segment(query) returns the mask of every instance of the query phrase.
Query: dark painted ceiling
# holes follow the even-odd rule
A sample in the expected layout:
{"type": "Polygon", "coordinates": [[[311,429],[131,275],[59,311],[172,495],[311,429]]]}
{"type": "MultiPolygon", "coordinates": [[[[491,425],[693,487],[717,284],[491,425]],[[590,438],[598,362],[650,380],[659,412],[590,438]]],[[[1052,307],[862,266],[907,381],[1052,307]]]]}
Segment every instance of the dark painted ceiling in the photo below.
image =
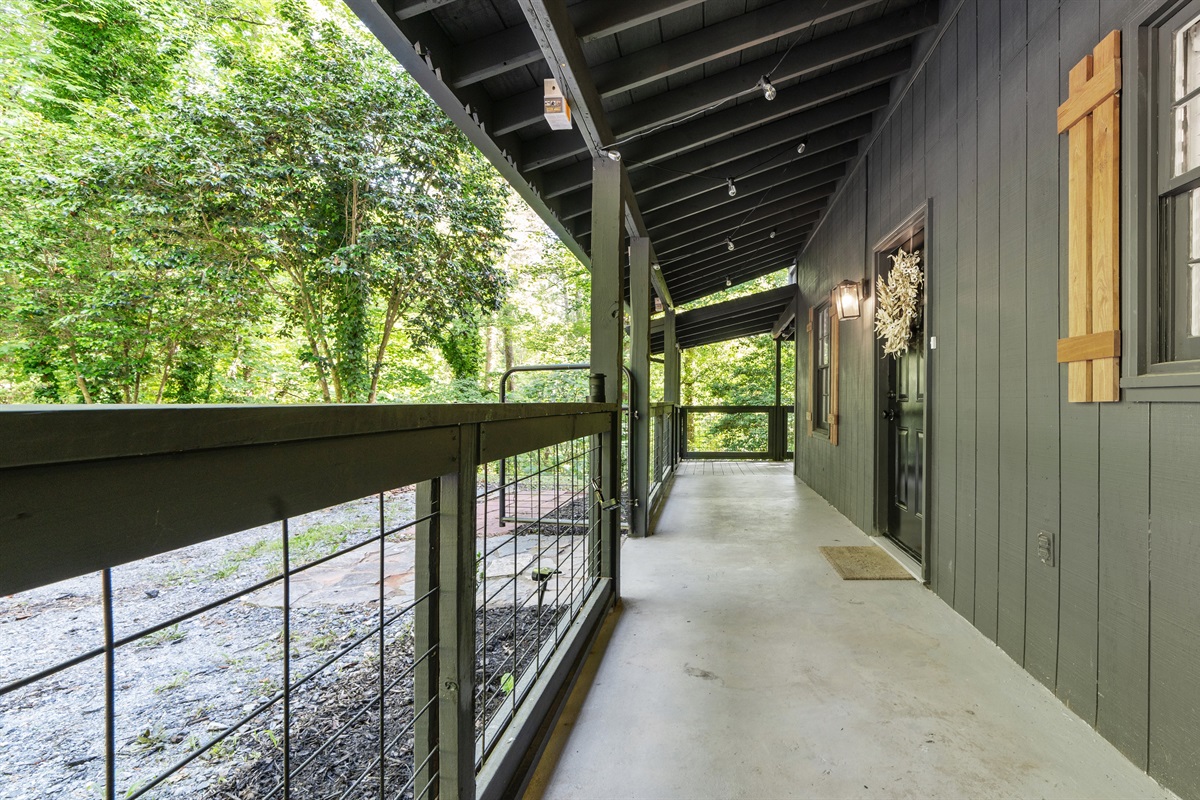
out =
{"type": "Polygon", "coordinates": [[[479,0],[345,0],[378,37],[572,249],[585,260],[589,251],[592,159],[609,149],[619,152],[626,167],[627,230],[650,238],[655,259],[661,266],[655,289],[677,306],[790,266],[891,99],[894,80],[912,65],[915,38],[937,25],[935,0],[479,0]],[[543,80],[551,76],[562,83],[573,108],[572,129],[553,132],[542,117],[543,80]],[[769,102],[757,84],[766,73],[779,94],[769,102]],[[726,180],[735,177],[736,196],[730,197],[726,180]]]}
{"type": "MultiPolygon", "coordinates": [[[[755,335],[774,334],[785,339],[793,339],[796,292],[796,285],[790,284],[785,286],[724,302],[682,312],[676,316],[676,341],[681,348],[686,349],[755,335]]],[[[658,318],[651,323],[651,354],[661,354],[664,349],[663,320],[658,318]]]]}

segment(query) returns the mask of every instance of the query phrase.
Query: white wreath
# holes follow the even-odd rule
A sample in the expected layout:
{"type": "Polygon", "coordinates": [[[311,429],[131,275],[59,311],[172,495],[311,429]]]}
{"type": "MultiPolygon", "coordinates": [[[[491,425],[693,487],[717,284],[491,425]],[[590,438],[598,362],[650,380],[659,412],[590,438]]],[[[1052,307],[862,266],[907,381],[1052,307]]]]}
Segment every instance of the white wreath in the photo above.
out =
{"type": "Polygon", "coordinates": [[[894,264],[886,280],[881,276],[877,279],[878,303],[875,322],[875,330],[882,341],[885,355],[900,356],[908,351],[912,337],[914,324],[918,317],[923,274],[920,264],[919,250],[907,253],[901,248],[897,255],[890,256],[894,264]]]}

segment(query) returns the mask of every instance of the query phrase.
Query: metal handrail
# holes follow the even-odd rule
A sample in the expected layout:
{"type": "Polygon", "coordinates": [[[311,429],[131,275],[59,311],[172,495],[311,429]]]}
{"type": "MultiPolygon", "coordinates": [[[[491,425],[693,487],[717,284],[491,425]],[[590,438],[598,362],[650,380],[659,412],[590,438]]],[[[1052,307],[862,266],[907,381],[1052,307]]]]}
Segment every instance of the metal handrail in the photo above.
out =
{"type": "MultiPolygon", "coordinates": [[[[502,375],[499,392],[499,401],[502,405],[506,403],[508,381],[512,375],[520,372],[561,371],[579,371],[592,369],[590,362],[522,365],[510,367],[502,375]]],[[[499,512],[499,525],[506,528],[508,522],[519,524],[525,521],[514,516],[510,518],[506,514],[506,460],[500,459],[499,480],[500,484],[498,496],[499,512]]],[[[629,395],[632,397],[634,389],[634,375],[628,366],[622,364],[622,369],[627,381],[629,395]]],[[[620,404],[620,410],[627,414],[630,430],[632,427],[632,412],[629,404],[620,404]]],[[[632,460],[627,458],[628,468],[632,470],[632,460]]],[[[622,527],[628,527],[626,523],[622,527]]]]}

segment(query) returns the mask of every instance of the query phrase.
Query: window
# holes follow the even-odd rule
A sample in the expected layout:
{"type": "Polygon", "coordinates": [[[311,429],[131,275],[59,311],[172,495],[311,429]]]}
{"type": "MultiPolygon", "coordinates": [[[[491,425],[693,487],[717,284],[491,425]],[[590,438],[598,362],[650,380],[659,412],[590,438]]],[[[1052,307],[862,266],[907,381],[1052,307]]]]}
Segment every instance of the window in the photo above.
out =
{"type": "Polygon", "coordinates": [[[814,309],[815,366],[813,404],[813,429],[828,433],[830,420],[829,421],[831,390],[831,317],[828,303],[824,303],[814,309]]]}
{"type": "Polygon", "coordinates": [[[1152,324],[1156,330],[1150,372],[1200,371],[1200,218],[1200,116],[1200,2],[1192,2],[1170,15],[1157,30],[1156,108],[1153,117],[1159,154],[1155,177],[1159,227],[1158,269],[1154,279],[1152,324]]]}

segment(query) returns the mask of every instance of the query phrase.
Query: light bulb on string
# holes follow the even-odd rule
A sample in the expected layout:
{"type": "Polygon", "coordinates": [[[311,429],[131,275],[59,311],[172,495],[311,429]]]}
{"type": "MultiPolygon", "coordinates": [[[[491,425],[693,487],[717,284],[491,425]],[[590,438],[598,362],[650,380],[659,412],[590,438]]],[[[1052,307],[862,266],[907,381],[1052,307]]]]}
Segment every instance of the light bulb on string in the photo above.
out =
{"type": "Polygon", "coordinates": [[[610,149],[606,150],[601,151],[611,160],[615,162],[620,162],[622,157],[621,154],[618,150],[614,149],[610,149]]]}
{"type": "Polygon", "coordinates": [[[769,233],[769,238],[772,239],[776,238],[777,234],[777,229],[774,228],[773,227],[769,233]]]}
{"type": "Polygon", "coordinates": [[[777,95],[777,91],[771,82],[768,76],[764,75],[760,80],[759,85],[763,92],[765,100],[770,101],[774,100],[777,95]]]}
{"type": "Polygon", "coordinates": [[[731,251],[735,250],[735,245],[730,237],[727,236],[723,241],[727,249],[727,250],[731,251]]]}
{"type": "Polygon", "coordinates": [[[737,189],[733,178],[729,177],[726,182],[727,184],[728,195],[731,197],[735,197],[737,193],[737,189]]]}
{"type": "Polygon", "coordinates": [[[804,137],[798,142],[796,150],[796,154],[802,154],[805,152],[808,142],[808,138],[804,137]]]}
{"type": "Polygon", "coordinates": [[[727,276],[725,279],[725,283],[726,287],[731,287],[732,283],[731,279],[727,276]]]}

